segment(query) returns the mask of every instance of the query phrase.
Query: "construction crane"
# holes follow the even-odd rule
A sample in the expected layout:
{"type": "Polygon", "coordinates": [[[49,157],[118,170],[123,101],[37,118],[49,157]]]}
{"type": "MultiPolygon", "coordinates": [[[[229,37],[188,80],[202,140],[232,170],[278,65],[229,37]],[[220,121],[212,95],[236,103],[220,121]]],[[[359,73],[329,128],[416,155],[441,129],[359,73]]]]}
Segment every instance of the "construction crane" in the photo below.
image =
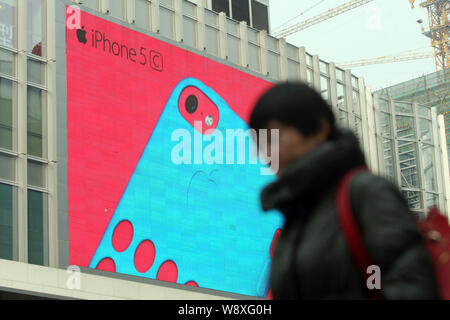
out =
{"type": "Polygon", "coordinates": [[[335,8],[329,10],[321,14],[314,17],[298,23],[292,26],[283,29],[279,31],[274,33],[274,36],[278,38],[284,38],[290,35],[327,20],[368,3],[375,0],[353,0],[335,8]]]}
{"type": "MultiPolygon", "coordinates": [[[[420,6],[428,10],[429,26],[429,30],[422,33],[431,39],[431,45],[434,49],[435,61],[437,71],[449,68],[450,64],[449,46],[450,26],[448,15],[450,14],[450,0],[428,0],[419,4],[420,6]]],[[[410,0],[413,7],[415,0],[410,0]]]]}
{"type": "Polygon", "coordinates": [[[433,58],[435,53],[431,52],[413,52],[406,54],[402,55],[384,56],[371,59],[364,59],[356,61],[337,63],[335,64],[339,67],[345,69],[364,66],[380,64],[391,63],[398,62],[433,58]]]}

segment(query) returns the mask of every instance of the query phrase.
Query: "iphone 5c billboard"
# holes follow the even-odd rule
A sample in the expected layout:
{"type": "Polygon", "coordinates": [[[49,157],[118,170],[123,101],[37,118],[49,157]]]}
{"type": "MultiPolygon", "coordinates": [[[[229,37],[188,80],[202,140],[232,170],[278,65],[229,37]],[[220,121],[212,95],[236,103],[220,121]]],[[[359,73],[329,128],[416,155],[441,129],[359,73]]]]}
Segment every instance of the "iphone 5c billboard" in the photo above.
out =
{"type": "MultiPolygon", "coordinates": [[[[262,211],[259,201],[260,190],[275,177],[261,173],[264,164],[259,161],[232,161],[239,157],[237,146],[228,143],[233,136],[227,134],[247,130],[249,115],[256,100],[272,84],[267,81],[142,33],[84,12],[80,12],[81,24],[76,28],[66,28],[69,242],[69,264],[182,284],[266,298],[269,292],[268,281],[273,243],[282,222],[279,213],[262,211]]],[[[250,150],[247,160],[254,156],[250,150]]],[[[245,141],[251,147],[252,139],[245,141]]]]}

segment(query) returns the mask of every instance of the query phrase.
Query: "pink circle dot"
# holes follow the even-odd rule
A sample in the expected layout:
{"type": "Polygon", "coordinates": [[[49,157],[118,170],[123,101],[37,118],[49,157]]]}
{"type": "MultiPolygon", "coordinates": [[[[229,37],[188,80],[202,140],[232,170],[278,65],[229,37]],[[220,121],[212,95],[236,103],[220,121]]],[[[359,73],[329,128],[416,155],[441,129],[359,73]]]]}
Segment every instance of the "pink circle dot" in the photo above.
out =
{"type": "Polygon", "coordinates": [[[114,249],[118,252],[122,252],[126,250],[130,244],[132,240],[133,236],[133,227],[130,221],[126,220],[122,220],[116,227],[113,234],[112,243],[114,249]]]}
{"type": "Polygon", "coordinates": [[[140,243],[135,252],[134,261],[135,267],[138,272],[143,273],[147,272],[151,267],[153,264],[155,257],[155,247],[152,241],[148,240],[145,240],[140,243]]]}
{"type": "Polygon", "coordinates": [[[159,280],[171,282],[175,282],[177,281],[178,273],[177,267],[175,263],[170,260],[166,260],[160,267],[157,274],[157,280],[159,280]]]}
{"type": "Polygon", "coordinates": [[[198,287],[198,284],[194,281],[188,281],[186,284],[186,285],[191,286],[198,287]]]}
{"type": "Polygon", "coordinates": [[[96,268],[96,269],[110,272],[114,272],[116,271],[116,267],[114,262],[113,259],[109,258],[103,258],[98,264],[96,268]]]}

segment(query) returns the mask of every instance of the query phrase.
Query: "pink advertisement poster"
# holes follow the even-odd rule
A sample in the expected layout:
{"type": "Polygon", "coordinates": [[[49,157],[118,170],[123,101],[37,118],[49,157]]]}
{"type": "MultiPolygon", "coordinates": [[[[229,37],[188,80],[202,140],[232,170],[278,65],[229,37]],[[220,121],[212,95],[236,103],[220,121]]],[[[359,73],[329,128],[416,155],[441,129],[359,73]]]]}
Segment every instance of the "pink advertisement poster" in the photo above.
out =
{"type": "MultiPolygon", "coordinates": [[[[266,296],[268,289],[260,283],[266,281],[267,267],[262,267],[255,271],[252,263],[243,261],[237,270],[248,270],[258,274],[257,284],[243,285],[238,273],[235,279],[222,270],[216,271],[204,256],[215,250],[233,250],[232,244],[220,245],[234,237],[234,233],[221,234],[206,231],[194,217],[177,220],[183,229],[172,231],[170,214],[176,210],[177,198],[169,193],[171,189],[175,191],[184,174],[180,171],[173,176],[170,165],[147,169],[154,175],[156,170],[160,176],[152,181],[141,179],[142,188],[137,184],[131,186],[132,176],[137,173],[138,164],[145,160],[145,150],[157,124],[162,126],[160,118],[176,88],[184,81],[194,81],[188,85],[208,97],[194,101],[201,104],[206,101],[215,103],[216,96],[225,102],[231,113],[246,122],[257,98],[272,84],[259,78],[144,34],[81,11],[81,27],[77,29],[66,29],[67,81],[68,198],[69,212],[69,240],[70,264],[141,276],[209,288],[253,295],[266,296]],[[141,212],[150,203],[158,200],[159,207],[166,215],[159,225],[145,220],[152,212],[141,212]],[[185,256],[168,245],[175,239],[181,243],[198,243],[192,250],[201,250],[198,256],[185,248],[185,256]],[[190,273],[190,262],[201,264],[216,282],[190,273]],[[160,192],[146,193],[145,186],[154,183],[165,183],[160,192]],[[119,214],[120,201],[124,217],[118,225],[110,226],[114,216],[119,214]],[[126,189],[133,190],[144,190],[142,196],[133,191],[133,200],[127,200],[126,189]],[[194,229],[193,240],[176,238],[182,234],[189,234],[194,229]],[[157,259],[163,250],[168,250],[168,258],[157,259]],[[112,243],[105,238],[111,228],[112,243]],[[126,258],[117,259],[119,253],[126,258]],[[103,255],[96,260],[100,250],[103,255]],[[146,234],[147,230],[152,230],[150,235],[146,234]]],[[[263,253],[265,261],[269,258],[269,247],[279,223],[271,221],[267,233],[260,237],[265,246],[255,251],[263,253]]],[[[246,223],[245,213],[241,213],[225,229],[235,233],[246,244],[245,235],[239,235],[239,223],[246,223]]],[[[201,201],[206,195],[207,191],[196,197],[201,201]]],[[[248,249],[242,249],[251,251],[254,247],[249,239],[248,249]]],[[[230,263],[231,255],[222,263],[230,263]]],[[[187,94],[186,101],[192,98],[193,94],[187,94]]],[[[217,226],[210,223],[212,231],[217,226]]],[[[187,210],[182,208],[185,218],[187,210]]]]}

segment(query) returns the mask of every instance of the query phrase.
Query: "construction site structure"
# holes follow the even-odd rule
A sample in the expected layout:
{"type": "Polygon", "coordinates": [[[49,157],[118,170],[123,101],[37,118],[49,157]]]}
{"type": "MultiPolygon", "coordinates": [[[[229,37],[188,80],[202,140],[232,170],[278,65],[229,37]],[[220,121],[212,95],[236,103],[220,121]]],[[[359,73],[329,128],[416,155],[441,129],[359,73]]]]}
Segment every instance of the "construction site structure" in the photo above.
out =
{"type": "Polygon", "coordinates": [[[431,45],[434,49],[435,53],[435,58],[436,70],[440,70],[448,68],[450,65],[449,46],[450,26],[449,22],[450,6],[450,0],[430,0],[420,3],[420,6],[428,10],[429,30],[423,32],[423,34],[431,39],[431,45]]]}
{"type": "Polygon", "coordinates": [[[450,151],[450,99],[449,95],[450,89],[450,69],[446,68],[446,69],[429,74],[392,86],[374,92],[383,97],[394,100],[408,102],[414,102],[419,104],[437,108],[438,114],[442,114],[444,117],[447,147],[450,151]]]}

